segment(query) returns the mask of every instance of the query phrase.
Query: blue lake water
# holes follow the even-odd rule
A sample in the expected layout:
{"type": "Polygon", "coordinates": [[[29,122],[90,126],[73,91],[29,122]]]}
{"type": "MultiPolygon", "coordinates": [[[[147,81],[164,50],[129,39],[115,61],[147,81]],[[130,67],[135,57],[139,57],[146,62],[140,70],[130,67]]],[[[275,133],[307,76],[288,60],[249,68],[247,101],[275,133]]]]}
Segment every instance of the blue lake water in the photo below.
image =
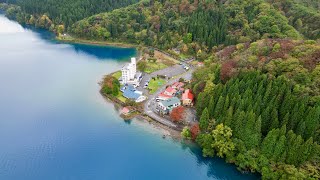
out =
{"type": "Polygon", "coordinates": [[[135,49],[57,43],[49,40],[50,33],[43,31],[36,31],[24,28],[0,15],[0,180],[92,180],[149,179],[185,179],[228,179],[232,180],[257,179],[254,175],[244,175],[237,171],[234,165],[226,164],[222,159],[206,159],[202,157],[200,149],[192,145],[186,145],[168,138],[162,139],[161,131],[137,120],[133,120],[130,124],[124,122],[119,116],[113,105],[103,99],[99,93],[99,82],[105,74],[115,71],[128,61],[128,57],[136,55],[135,49]]]}

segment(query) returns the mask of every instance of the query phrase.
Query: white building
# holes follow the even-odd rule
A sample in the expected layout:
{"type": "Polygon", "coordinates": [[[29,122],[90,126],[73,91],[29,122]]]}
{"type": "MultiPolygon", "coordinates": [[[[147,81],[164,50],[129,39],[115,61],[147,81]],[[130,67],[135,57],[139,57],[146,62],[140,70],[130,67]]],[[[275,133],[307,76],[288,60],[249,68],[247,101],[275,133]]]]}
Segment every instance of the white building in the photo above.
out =
{"type": "Polygon", "coordinates": [[[123,84],[127,84],[131,82],[132,81],[134,81],[136,73],[136,58],[132,57],[134,58],[131,58],[131,63],[127,64],[121,69],[122,73],[121,82],[123,84]]]}

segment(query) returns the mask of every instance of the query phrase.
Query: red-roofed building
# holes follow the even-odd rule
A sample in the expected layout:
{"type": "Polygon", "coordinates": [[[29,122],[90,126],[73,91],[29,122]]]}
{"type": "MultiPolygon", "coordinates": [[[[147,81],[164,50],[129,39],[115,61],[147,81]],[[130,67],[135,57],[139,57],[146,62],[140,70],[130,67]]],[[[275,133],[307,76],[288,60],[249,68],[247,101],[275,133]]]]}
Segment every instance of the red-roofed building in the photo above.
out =
{"type": "Polygon", "coordinates": [[[180,82],[175,82],[171,87],[177,90],[180,90],[184,85],[184,83],[180,82]]]}
{"type": "Polygon", "coordinates": [[[190,90],[188,89],[182,94],[182,98],[181,101],[182,99],[182,104],[185,106],[193,106],[194,96],[190,90]]]}
{"type": "Polygon", "coordinates": [[[179,84],[179,82],[175,82],[174,85],[173,83],[171,87],[175,89],[176,89],[179,84]]]}
{"type": "Polygon", "coordinates": [[[171,96],[174,96],[176,94],[177,90],[171,87],[168,87],[164,92],[163,94],[171,96]]]}
{"type": "Polygon", "coordinates": [[[160,93],[156,99],[159,100],[166,100],[172,98],[173,96],[165,94],[164,93],[163,91],[162,93],[160,93]]]}
{"type": "Polygon", "coordinates": [[[128,115],[130,113],[130,109],[128,107],[124,107],[121,111],[122,114],[124,115],[128,115]]]}
{"type": "Polygon", "coordinates": [[[176,89],[180,90],[184,85],[184,84],[185,83],[179,82],[176,89]]]}

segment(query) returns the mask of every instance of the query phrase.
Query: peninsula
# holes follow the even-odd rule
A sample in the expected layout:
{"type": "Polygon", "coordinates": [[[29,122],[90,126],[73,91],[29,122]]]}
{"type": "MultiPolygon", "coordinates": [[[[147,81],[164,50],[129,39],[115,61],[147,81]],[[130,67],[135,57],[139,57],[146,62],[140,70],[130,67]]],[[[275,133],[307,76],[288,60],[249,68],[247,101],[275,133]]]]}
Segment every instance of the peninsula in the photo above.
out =
{"type": "MultiPolygon", "coordinates": [[[[150,48],[143,48],[139,54],[141,54],[138,61],[133,56],[130,63],[124,65],[122,69],[106,76],[101,84],[101,93],[107,98],[121,106],[121,114],[126,119],[131,119],[135,117],[153,120],[176,131],[181,132],[185,126],[198,126],[195,109],[193,108],[194,96],[191,90],[191,79],[193,71],[198,65],[194,58],[190,58],[184,61],[178,61],[169,54],[161,51],[150,48]]],[[[177,138],[177,133],[172,134],[177,138]]]]}

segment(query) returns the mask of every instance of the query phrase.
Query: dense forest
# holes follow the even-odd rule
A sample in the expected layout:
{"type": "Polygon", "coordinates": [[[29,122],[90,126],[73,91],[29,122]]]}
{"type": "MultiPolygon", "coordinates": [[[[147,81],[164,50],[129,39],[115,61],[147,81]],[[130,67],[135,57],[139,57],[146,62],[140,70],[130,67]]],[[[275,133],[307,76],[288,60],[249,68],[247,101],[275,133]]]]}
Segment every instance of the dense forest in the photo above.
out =
{"type": "Polygon", "coordinates": [[[293,26],[306,37],[312,39],[319,39],[320,37],[320,2],[317,0],[275,0],[268,0],[266,1],[272,3],[273,6],[280,11],[283,12],[288,19],[290,24],[293,26]]]}
{"type": "Polygon", "coordinates": [[[15,19],[22,23],[32,24],[61,33],[67,32],[76,38],[91,40],[124,42],[159,48],[174,54],[172,48],[180,49],[182,55],[194,55],[198,61],[204,61],[205,66],[196,70],[193,75],[192,90],[196,96],[196,109],[199,120],[200,133],[192,134],[192,138],[202,147],[204,156],[209,157],[217,156],[226,158],[228,162],[236,164],[241,170],[261,173],[263,179],[320,179],[320,34],[320,2],[316,0],[156,0],[130,0],[126,1],[98,0],[0,0],[15,5],[1,4],[0,8],[6,10],[8,17],[15,19]]]}
{"type": "Polygon", "coordinates": [[[8,3],[10,3],[18,5],[7,10],[7,14],[9,18],[15,19],[21,23],[32,24],[36,25],[36,26],[49,29],[49,28],[54,29],[54,25],[63,25],[66,31],[70,25],[71,25],[77,21],[101,12],[106,12],[138,2],[138,0],[74,0],[1,0],[8,3]]]}
{"type": "Polygon", "coordinates": [[[123,1],[101,0],[76,0],[72,1],[66,0],[0,0],[18,5],[7,10],[7,16],[22,23],[32,24],[58,32],[68,32],[79,38],[104,41],[119,41],[157,47],[166,50],[172,48],[179,48],[185,54],[197,55],[204,60],[207,56],[198,52],[208,53],[221,44],[228,45],[246,42],[252,42],[263,38],[318,39],[320,35],[320,12],[319,3],[315,0],[221,0],[163,0],[159,1],[149,0],[131,0],[123,1]]]}
{"type": "Polygon", "coordinates": [[[196,140],[203,149],[204,156],[211,157],[216,155],[226,158],[228,162],[235,163],[241,170],[261,173],[263,179],[320,179],[320,173],[320,91],[320,44],[314,41],[298,41],[266,39],[257,42],[230,46],[216,53],[213,57],[206,61],[206,67],[195,72],[193,76],[193,90],[197,95],[197,103],[196,107],[200,120],[199,124],[201,131],[196,140]]]}
{"type": "Polygon", "coordinates": [[[196,54],[200,49],[205,52],[209,52],[215,46],[222,44],[228,45],[240,42],[254,41],[263,38],[286,38],[299,39],[303,37],[294,27],[290,25],[288,19],[272,6],[262,0],[248,0],[242,1],[238,0],[222,1],[191,1],[185,0],[181,1],[171,0],[164,0],[162,1],[143,1],[137,4],[110,12],[96,15],[78,22],[74,24],[70,31],[73,34],[81,38],[103,40],[126,41],[124,42],[143,44],[151,46],[156,46],[163,49],[168,49],[174,47],[178,47],[185,53],[196,54]]]}

